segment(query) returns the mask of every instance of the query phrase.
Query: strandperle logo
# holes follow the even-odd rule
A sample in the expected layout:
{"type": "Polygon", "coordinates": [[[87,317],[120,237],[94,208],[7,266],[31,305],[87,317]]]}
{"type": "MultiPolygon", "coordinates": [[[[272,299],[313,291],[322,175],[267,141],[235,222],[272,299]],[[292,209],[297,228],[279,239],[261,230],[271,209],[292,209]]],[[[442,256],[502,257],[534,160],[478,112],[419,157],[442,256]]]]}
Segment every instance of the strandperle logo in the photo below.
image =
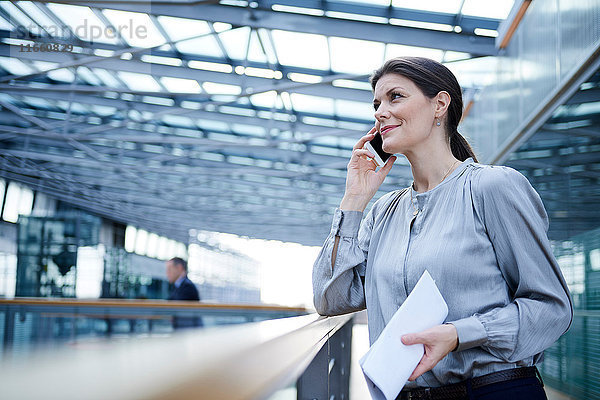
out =
{"type": "Polygon", "coordinates": [[[52,25],[27,25],[29,26],[18,25],[15,30],[11,34],[11,38],[35,40],[41,36],[50,35],[55,38],[66,39],[64,40],[73,39],[75,35],[80,39],[92,42],[101,38],[114,39],[118,38],[141,39],[146,39],[148,34],[146,26],[142,25],[135,25],[133,20],[130,19],[127,23],[114,26],[101,26],[88,23],[87,18],[82,24],[72,27],[52,25]]]}

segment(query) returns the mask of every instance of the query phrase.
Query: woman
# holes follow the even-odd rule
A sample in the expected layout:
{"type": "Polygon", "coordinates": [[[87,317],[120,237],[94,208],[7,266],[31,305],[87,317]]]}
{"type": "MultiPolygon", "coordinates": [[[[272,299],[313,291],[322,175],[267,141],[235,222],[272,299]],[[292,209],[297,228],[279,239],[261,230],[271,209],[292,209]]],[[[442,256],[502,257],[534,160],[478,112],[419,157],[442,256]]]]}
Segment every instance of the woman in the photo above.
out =
{"type": "Polygon", "coordinates": [[[317,311],[323,315],[342,314],[367,308],[370,342],[374,342],[427,268],[448,305],[449,313],[445,324],[401,337],[404,345],[423,343],[426,352],[398,398],[546,399],[534,365],[541,360],[542,353],[567,330],[572,319],[572,305],[566,284],[554,257],[547,236],[547,216],[540,198],[524,176],[513,169],[479,164],[469,144],[456,130],[462,114],[461,89],[454,75],[440,63],[424,58],[405,57],[389,60],[371,77],[376,124],[354,147],[348,166],[345,195],[335,212],[331,231],[315,263],[313,273],[314,299],[317,311]],[[409,161],[414,181],[410,188],[387,193],[377,201],[363,220],[363,212],[397,159],[393,155],[378,172],[370,159],[375,156],[362,147],[381,131],[384,152],[403,154],[409,161]]]}

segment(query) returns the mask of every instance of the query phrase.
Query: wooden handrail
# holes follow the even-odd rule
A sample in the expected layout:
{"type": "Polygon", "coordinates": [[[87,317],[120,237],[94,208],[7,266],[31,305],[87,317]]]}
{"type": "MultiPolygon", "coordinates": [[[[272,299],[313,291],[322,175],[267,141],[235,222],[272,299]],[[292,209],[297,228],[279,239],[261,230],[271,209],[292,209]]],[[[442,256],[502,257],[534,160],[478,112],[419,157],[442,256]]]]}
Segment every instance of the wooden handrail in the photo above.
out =
{"type": "Polygon", "coordinates": [[[118,399],[123,400],[162,400],[221,399],[234,400],[264,398],[296,380],[330,336],[350,320],[352,315],[325,317],[310,315],[247,324],[188,331],[161,338],[148,338],[116,342],[87,344],[83,347],[50,351],[25,360],[0,363],[0,387],[3,398],[14,399],[79,400],[83,398],[90,400],[118,399]]]}
{"type": "Polygon", "coordinates": [[[93,306],[155,308],[171,308],[218,309],[228,310],[232,309],[249,310],[284,311],[303,313],[309,312],[306,308],[298,307],[289,307],[276,305],[262,304],[229,304],[207,303],[187,301],[150,300],[128,299],[84,299],[62,298],[33,298],[22,297],[11,299],[0,299],[0,306],[5,305],[65,306],[93,306]]]}

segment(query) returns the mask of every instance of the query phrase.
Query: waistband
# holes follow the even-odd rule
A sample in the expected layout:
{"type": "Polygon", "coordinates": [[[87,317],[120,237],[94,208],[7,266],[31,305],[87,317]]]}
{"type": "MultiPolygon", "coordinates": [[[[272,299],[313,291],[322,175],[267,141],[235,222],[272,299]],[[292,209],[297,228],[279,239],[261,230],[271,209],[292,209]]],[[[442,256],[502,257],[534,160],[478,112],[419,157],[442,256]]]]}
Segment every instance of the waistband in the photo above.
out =
{"type": "Polygon", "coordinates": [[[417,400],[426,399],[430,400],[457,399],[464,399],[468,395],[467,386],[470,385],[472,389],[477,389],[492,384],[519,379],[530,378],[536,377],[543,387],[543,382],[536,366],[528,367],[516,368],[499,371],[473,378],[457,383],[439,387],[423,388],[402,391],[398,396],[396,400],[417,400]]]}

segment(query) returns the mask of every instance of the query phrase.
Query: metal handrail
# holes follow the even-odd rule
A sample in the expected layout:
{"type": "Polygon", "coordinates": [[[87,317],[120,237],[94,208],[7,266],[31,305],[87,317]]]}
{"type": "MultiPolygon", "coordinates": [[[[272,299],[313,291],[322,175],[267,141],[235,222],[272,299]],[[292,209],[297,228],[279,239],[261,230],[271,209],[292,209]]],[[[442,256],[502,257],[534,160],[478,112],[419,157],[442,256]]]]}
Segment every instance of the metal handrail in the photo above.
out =
{"type": "MultiPolygon", "coordinates": [[[[39,399],[41,395],[48,400],[86,399],[91,400],[119,399],[124,400],[256,399],[264,398],[295,381],[312,361],[334,333],[351,321],[352,315],[325,317],[313,314],[240,325],[187,331],[160,338],[131,339],[123,342],[88,343],[78,347],[42,352],[30,358],[0,363],[0,386],[3,399],[39,399]]],[[[350,344],[342,344],[346,348],[349,352],[350,344]]],[[[321,379],[329,379],[326,372],[321,379]]]]}
{"type": "Polygon", "coordinates": [[[178,307],[176,308],[213,309],[223,310],[232,309],[277,311],[304,312],[308,312],[304,307],[292,307],[264,304],[233,304],[209,303],[186,301],[152,300],[128,299],[80,299],[58,298],[46,298],[18,297],[13,299],[0,299],[0,306],[5,305],[22,305],[45,306],[108,306],[112,307],[169,308],[178,307]]]}

